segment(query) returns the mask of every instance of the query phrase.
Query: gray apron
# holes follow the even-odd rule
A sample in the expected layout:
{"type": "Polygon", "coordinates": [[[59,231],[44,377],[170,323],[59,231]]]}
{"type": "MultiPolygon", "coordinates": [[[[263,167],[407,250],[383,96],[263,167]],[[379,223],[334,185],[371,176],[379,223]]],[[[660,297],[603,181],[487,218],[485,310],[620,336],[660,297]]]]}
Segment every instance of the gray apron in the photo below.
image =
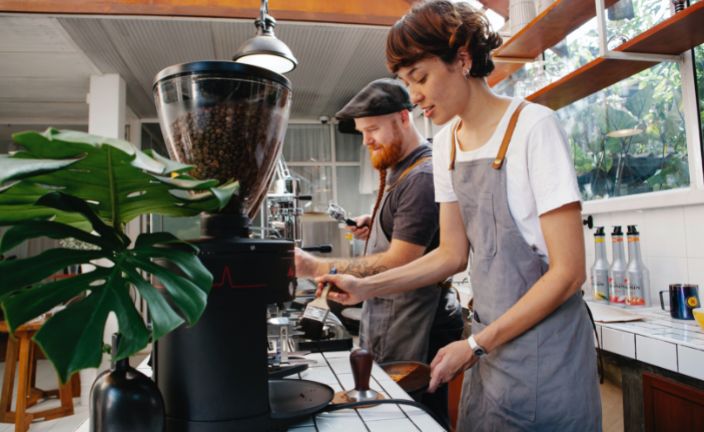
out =
{"type": "MultiPolygon", "coordinates": [[[[360,345],[372,354],[376,362],[381,363],[393,361],[413,361],[428,362],[429,337],[442,291],[436,284],[408,292],[372,298],[364,301],[360,325],[360,345]]],[[[380,219],[381,211],[389,195],[389,190],[387,187],[374,218],[368,244],[368,255],[387,251],[391,243],[382,229],[380,219]]]]}
{"type": "MultiPolygon", "coordinates": [[[[576,294],[529,331],[479,359],[473,367],[465,372],[458,431],[601,431],[601,411],[594,344],[591,325],[580,295],[576,294]]],[[[502,169],[504,157],[521,105],[511,120],[502,148],[496,158],[454,163],[454,133],[451,169],[452,180],[471,248],[470,276],[474,294],[474,311],[472,319],[472,333],[479,333],[516,303],[549,268],[534,248],[528,245],[510,213],[506,189],[506,170],[502,169]]]]}

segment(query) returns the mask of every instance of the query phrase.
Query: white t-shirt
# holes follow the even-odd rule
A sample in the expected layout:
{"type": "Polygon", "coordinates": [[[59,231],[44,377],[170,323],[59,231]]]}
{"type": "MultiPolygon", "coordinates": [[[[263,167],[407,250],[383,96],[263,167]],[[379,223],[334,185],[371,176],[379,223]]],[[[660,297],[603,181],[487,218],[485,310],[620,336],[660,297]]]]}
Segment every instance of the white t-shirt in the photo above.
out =
{"type": "MultiPolygon", "coordinates": [[[[566,136],[560,125],[554,112],[549,108],[536,104],[530,104],[522,110],[507,152],[503,170],[506,169],[508,203],[511,214],[528,245],[535,246],[547,262],[547,249],[538,216],[572,202],[580,201],[580,194],[566,136]]],[[[440,131],[433,140],[433,161],[435,196],[437,203],[457,201],[449,170],[451,142],[451,135],[460,119],[456,118],[440,131]]],[[[514,98],[490,139],[480,148],[470,151],[462,151],[456,148],[456,162],[484,159],[493,160],[497,154],[512,114],[521,102],[521,98],[514,98]]]]}

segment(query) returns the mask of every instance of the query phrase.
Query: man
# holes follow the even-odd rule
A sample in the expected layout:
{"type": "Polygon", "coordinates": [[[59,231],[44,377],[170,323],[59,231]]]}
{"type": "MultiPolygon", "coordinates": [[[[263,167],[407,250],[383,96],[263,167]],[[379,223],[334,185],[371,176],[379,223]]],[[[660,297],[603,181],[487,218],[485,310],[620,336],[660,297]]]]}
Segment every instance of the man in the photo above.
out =
{"type": "MultiPolygon", "coordinates": [[[[326,259],[318,258],[296,249],[296,272],[298,277],[315,277],[327,273],[334,267],[338,272],[364,277],[411,262],[438,246],[439,238],[438,206],[435,202],[432,169],[432,150],[413,124],[409,94],[399,81],[391,79],[380,79],[372,82],[360,91],[336,116],[340,120],[354,120],[355,128],[362,133],[363,143],[369,150],[372,166],[380,171],[380,188],[372,214],[356,217],[357,226],[351,229],[355,236],[366,240],[365,257],[348,259],[326,259]]],[[[462,327],[461,308],[454,292],[443,283],[424,287],[413,291],[368,300],[364,303],[360,325],[360,345],[369,351],[379,363],[395,361],[417,361],[429,363],[439,348],[461,337],[462,327]]],[[[427,402],[443,417],[447,417],[447,395],[446,389],[427,402]]]]}

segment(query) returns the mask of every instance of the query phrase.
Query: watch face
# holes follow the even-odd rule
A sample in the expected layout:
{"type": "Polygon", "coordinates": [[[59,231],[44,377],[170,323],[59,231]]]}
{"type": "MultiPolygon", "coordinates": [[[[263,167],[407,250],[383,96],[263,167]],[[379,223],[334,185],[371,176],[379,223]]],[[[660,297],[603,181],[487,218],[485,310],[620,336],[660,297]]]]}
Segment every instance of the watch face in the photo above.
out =
{"type": "Polygon", "coordinates": [[[480,348],[476,348],[474,351],[474,354],[479,357],[485,354],[485,352],[484,350],[480,348]]]}

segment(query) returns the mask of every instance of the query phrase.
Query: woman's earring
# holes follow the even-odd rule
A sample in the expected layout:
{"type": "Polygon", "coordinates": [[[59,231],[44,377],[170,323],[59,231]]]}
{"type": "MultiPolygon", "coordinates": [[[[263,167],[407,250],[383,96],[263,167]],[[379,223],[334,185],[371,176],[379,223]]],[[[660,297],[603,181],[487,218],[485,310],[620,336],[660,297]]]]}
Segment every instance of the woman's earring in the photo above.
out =
{"type": "Polygon", "coordinates": [[[468,79],[471,77],[471,66],[467,68],[463,71],[463,73],[465,78],[468,79]]]}

